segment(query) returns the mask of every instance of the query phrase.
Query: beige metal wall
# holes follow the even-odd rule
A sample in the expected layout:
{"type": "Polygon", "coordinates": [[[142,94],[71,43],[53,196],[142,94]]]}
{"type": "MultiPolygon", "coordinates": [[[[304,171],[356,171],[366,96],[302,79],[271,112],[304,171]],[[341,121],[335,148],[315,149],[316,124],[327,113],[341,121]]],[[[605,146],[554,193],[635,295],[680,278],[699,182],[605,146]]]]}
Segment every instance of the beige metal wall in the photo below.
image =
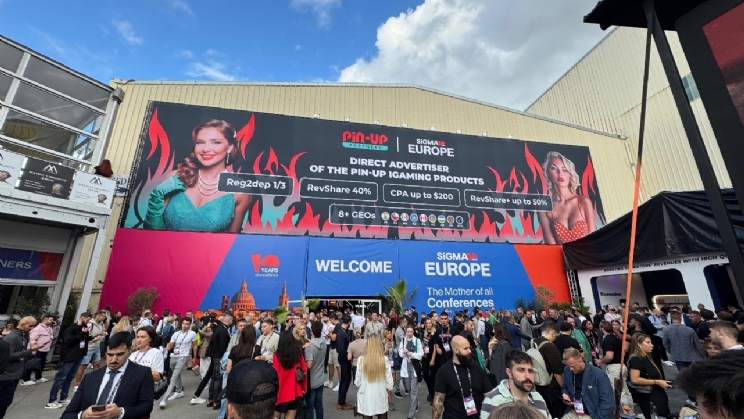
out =
{"type": "MultiPolygon", "coordinates": [[[[162,101],[308,117],[319,114],[321,119],[342,120],[347,117],[353,122],[372,123],[377,119],[381,125],[401,127],[404,123],[411,128],[452,132],[460,129],[463,134],[478,135],[486,131],[490,137],[512,137],[516,139],[562,144],[583,145],[590,148],[606,216],[611,221],[628,211],[632,196],[632,170],[627,162],[625,142],[611,135],[540,118],[478,102],[412,86],[382,86],[331,84],[284,84],[173,82],[126,82],[113,80],[113,86],[122,88],[126,94],[117,116],[106,155],[112,162],[115,173],[128,175],[137,149],[148,101],[162,101]]],[[[103,281],[111,247],[104,250],[96,278],[103,281]]],[[[113,224],[118,221],[124,199],[116,198],[111,219],[113,224]]],[[[101,283],[97,283],[90,304],[96,305],[101,283]]],[[[110,228],[108,240],[113,243],[114,228],[110,228]]]]}
{"type": "MultiPolygon", "coordinates": [[[[637,151],[646,33],[644,29],[618,28],[611,33],[528,108],[526,112],[616,134],[626,138],[633,162],[637,151]]],[[[652,42],[652,54],[649,83],[647,120],[642,173],[642,191],[641,196],[644,201],[664,190],[676,191],[702,189],[702,184],[667,80],[656,49],[652,42]]],[[[718,178],[722,186],[731,185],[706,113],[700,99],[696,99],[691,102],[718,178]]],[[[690,74],[689,66],[684,56],[676,33],[667,33],[681,76],[690,74]]]]}

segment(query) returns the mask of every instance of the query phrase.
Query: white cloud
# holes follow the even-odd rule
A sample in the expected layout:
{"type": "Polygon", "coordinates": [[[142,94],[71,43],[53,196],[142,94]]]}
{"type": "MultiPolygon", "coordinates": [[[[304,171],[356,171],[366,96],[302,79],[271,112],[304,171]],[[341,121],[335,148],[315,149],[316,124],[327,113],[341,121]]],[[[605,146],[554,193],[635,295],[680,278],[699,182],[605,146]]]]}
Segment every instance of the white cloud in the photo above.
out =
{"type": "Polygon", "coordinates": [[[193,59],[195,56],[193,52],[189,50],[177,50],[173,55],[174,58],[178,58],[193,59]]]}
{"type": "Polygon", "coordinates": [[[380,82],[411,83],[522,110],[605,35],[597,25],[584,24],[582,18],[596,5],[596,0],[556,1],[524,0],[517,1],[509,0],[484,1],[480,0],[427,0],[415,9],[390,18],[377,29],[377,55],[369,59],[361,58],[341,71],[338,80],[342,82],[380,82]]]}
{"type": "Polygon", "coordinates": [[[291,5],[294,9],[303,12],[309,10],[315,15],[319,26],[324,27],[330,26],[331,18],[331,11],[335,8],[340,7],[341,3],[341,0],[292,0],[291,5]]]}
{"type": "Polygon", "coordinates": [[[297,50],[301,50],[302,48],[302,46],[298,44],[296,45],[295,45],[294,49],[297,50]]]}
{"type": "Polygon", "coordinates": [[[188,3],[184,0],[167,0],[168,5],[172,8],[176,10],[181,11],[192,16],[194,16],[194,14],[191,8],[188,3]]]}
{"type": "Polygon", "coordinates": [[[124,41],[131,45],[138,45],[143,43],[143,39],[135,33],[134,29],[132,25],[128,20],[124,19],[114,20],[113,19],[112,24],[115,28],[120,36],[124,39],[124,41]]]}
{"type": "Polygon", "coordinates": [[[228,72],[224,63],[216,61],[212,59],[208,59],[204,62],[194,62],[190,63],[186,71],[186,74],[195,78],[202,78],[219,81],[233,81],[237,78],[228,72]]]}

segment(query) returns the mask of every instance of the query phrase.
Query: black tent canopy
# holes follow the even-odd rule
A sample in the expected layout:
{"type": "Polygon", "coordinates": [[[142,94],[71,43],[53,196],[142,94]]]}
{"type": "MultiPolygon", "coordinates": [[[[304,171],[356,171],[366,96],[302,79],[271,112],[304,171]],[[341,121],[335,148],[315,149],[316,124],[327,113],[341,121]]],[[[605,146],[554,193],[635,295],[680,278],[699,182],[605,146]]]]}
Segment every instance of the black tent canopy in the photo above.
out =
{"type": "MultiPolygon", "coordinates": [[[[637,224],[636,245],[634,263],[644,262],[672,257],[724,251],[724,247],[706,194],[703,190],[683,192],[661,192],[639,207],[637,224]]],[[[623,216],[589,235],[578,240],[562,245],[566,266],[568,270],[627,265],[630,242],[631,212],[623,216]]],[[[735,227],[740,249],[744,243],[744,217],[740,206],[732,189],[723,189],[722,194],[735,227]]]]}

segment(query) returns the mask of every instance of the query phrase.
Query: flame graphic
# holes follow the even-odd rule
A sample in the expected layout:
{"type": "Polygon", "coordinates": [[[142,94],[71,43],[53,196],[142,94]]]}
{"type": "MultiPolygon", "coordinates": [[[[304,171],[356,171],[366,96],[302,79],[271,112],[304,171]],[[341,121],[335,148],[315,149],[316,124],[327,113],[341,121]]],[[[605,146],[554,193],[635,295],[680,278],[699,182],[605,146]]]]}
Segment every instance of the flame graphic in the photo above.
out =
{"type": "MultiPolygon", "coordinates": [[[[243,224],[243,233],[377,238],[397,237],[404,239],[485,242],[536,243],[542,242],[542,232],[535,212],[526,211],[504,210],[470,210],[470,228],[467,232],[455,229],[409,228],[381,226],[332,224],[328,218],[326,206],[312,208],[311,202],[304,202],[300,196],[297,168],[299,161],[307,152],[296,152],[286,165],[273,147],[260,151],[252,161],[248,161],[246,150],[254,135],[256,127],[255,115],[253,113],[248,121],[236,134],[240,155],[232,169],[236,171],[250,171],[255,174],[288,176],[293,181],[292,196],[254,196],[243,224]]],[[[159,119],[159,111],[155,109],[150,120],[148,131],[149,149],[146,153],[146,177],[136,187],[137,191],[134,195],[135,214],[141,224],[148,197],[152,189],[174,173],[176,161],[176,154],[159,119]]],[[[500,171],[490,166],[485,166],[493,175],[493,183],[487,181],[483,187],[491,191],[524,194],[531,193],[549,196],[542,166],[525,143],[524,154],[529,171],[523,171],[516,166],[500,171]]],[[[581,193],[593,198],[598,228],[602,224],[594,171],[591,159],[588,155],[586,167],[581,176],[581,193]]],[[[370,205],[359,203],[360,207],[370,205]]],[[[333,201],[324,201],[331,205],[333,201]]]]}

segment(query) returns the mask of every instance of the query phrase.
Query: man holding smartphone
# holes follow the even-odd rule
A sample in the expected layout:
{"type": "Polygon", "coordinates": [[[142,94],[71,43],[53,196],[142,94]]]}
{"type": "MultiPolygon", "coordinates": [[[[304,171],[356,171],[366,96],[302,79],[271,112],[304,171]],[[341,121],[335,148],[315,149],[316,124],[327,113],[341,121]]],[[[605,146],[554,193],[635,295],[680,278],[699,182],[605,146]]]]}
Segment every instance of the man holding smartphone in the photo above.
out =
{"type": "Polygon", "coordinates": [[[106,352],[106,368],[102,368],[84,376],[78,389],[60,419],[121,419],[149,417],[153,407],[154,385],[150,368],[138,365],[128,361],[132,344],[132,336],[127,332],[118,332],[111,337],[106,352]]]}

